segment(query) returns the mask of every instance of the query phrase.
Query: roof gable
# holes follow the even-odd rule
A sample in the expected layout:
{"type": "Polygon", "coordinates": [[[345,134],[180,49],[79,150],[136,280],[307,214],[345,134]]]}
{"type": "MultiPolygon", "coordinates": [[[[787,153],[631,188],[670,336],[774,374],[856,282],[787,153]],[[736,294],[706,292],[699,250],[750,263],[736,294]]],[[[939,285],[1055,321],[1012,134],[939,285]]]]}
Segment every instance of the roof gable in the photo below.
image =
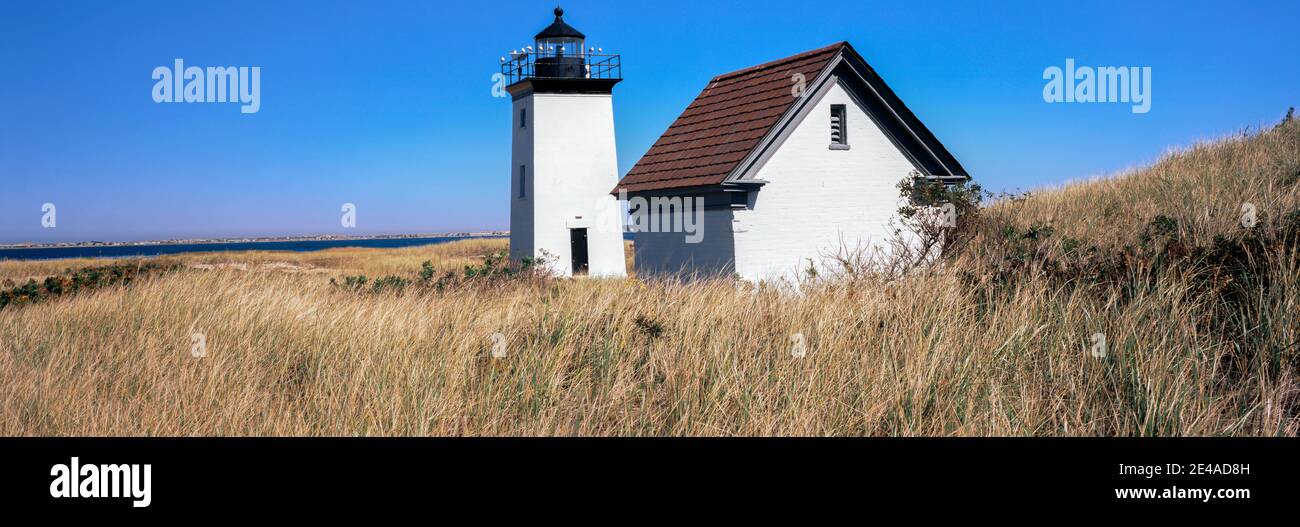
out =
{"type": "Polygon", "coordinates": [[[716,186],[735,178],[777,134],[778,125],[796,112],[808,98],[796,96],[794,75],[803,74],[806,94],[847,56],[869,89],[877,104],[868,106],[868,111],[885,114],[876,118],[888,124],[896,144],[914,159],[920,157],[919,167],[928,173],[936,170],[966,177],[965,171],[911,113],[847,42],[840,43],[715,77],[626,175],[612,192],[625,191],[632,192],[716,186]]]}

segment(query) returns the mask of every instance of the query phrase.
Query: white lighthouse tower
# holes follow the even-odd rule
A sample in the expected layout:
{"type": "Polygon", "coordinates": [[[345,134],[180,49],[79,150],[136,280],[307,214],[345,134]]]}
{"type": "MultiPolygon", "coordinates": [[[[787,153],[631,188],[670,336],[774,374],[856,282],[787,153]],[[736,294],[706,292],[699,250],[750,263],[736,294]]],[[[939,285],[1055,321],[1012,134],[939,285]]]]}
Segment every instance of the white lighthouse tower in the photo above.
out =
{"type": "Polygon", "coordinates": [[[620,57],[585,47],[585,35],[563,21],[563,9],[556,7],[554,22],[534,37],[534,45],[515,51],[501,64],[512,99],[512,147],[510,255],[512,259],[547,257],[547,263],[557,275],[626,276],[620,205],[610,193],[618,181],[611,89],[621,80],[620,57]]]}

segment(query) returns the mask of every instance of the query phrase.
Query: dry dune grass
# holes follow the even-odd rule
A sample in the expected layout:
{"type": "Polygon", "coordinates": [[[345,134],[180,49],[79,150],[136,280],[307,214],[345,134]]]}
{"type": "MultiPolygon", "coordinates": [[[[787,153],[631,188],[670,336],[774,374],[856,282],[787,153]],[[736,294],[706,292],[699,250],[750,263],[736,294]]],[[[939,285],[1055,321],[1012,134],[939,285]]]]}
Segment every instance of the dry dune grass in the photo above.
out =
{"type": "MultiPolygon", "coordinates": [[[[443,267],[456,267],[477,262],[484,253],[503,248],[500,239],[482,238],[462,240],[450,245],[410,247],[378,250],[354,247],[345,247],[312,252],[272,251],[245,251],[198,253],[154,258],[163,262],[178,262],[193,266],[224,266],[241,265],[248,269],[268,269],[290,265],[302,269],[327,269],[345,273],[376,275],[395,274],[417,268],[423,260],[430,260],[443,267]]],[[[0,280],[9,279],[18,282],[31,278],[41,278],[62,272],[67,269],[103,265],[113,260],[86,258],[51,260],[0,260],[0,280]]],[[[133,261],[131,258],[116,261],[133,261]]]]}
{"type": "MultiPolygon", "coordinates": [[[[972,286],[968,273],[987,269],[973,256],[890,283],[874,277],[809,281],[799,293],[720,280],[687,284],[651,280],[502,280],[441,291],[413,286],[399,292],[359,292],[329,285],[328,276],[396,274],[413,279],[422,260],[432,260],[440,272],[474,262],[479,254],[506,248],[502,239],[405,249],[176,256],[191,267],[134,283],[0,311],[0,433],[10,435],[1290,435],[1300,434],[1300,398],[1295,341],[1300,340],[1300,257],[1293,242],[1270,245],[1259,257],[1259,281],[1243,285],[1250,302],[1229,304],[1201,291],[1204,270],[1194,265],[1136,269],[1108,285],[1058,281],[1029,271],[996,291],[972,286]],[[1239,318],[1248,338],[1210,329],[1224,314],[1239,318]],[[191,356],[191,334],[206,336],[206,356],[191,356]],[[1107,357],[1092,357],[1092,334],[1106,337],[1107,357]],[[269,271],[192,267],[239,262],[269,271]],[[269,263],[284,263],[325,273],[288,272],[269,263]]],[[[1297,184],[1286,180],[1300,165],[1300,128],[1293,123],[1267,133],[1197,148],[1165,159],[1148,171],[991,206],[986,216],[1025,226],[1050,220],[1061,235],[1116,249],[1133,241],[1153,216],[1170,215],[1198,243],[1234,233],[1240,202],[1254,200],[1263,217],[1297,209],[1297,184]]],[[[37,275],[48,263],[0,263],[5,276],[37,275]]]]}
{"type": "Polygon", "coordinates": [[[72,258],[70,259],[44,260],[0,260],[0,281],[8,280],[17,283],[21,283],[31,279],[39,280],[49,276],[58,274],[68,269],[74,269],[93,266],[103,265],[107,260],[91,258],[72,258]]]}
{"type": "Polygon", "coordinates": [[[1206,141],[1191,147],[1170,152],[1152,166],[1113,177],[1069,185],[1036,195],[1031,199],[993,207],[995,213],[1004,213],[1016,224],[1027,227],[1035,223],[1051,223],[1062,236],[1089,241],[1112,250],[1132,238],[1146,223],[1160,215],[1178,219],[1180,235],[1191,242],[1202,245],[1211,243],[1216,235],[1239,235],[1243,205],[1249,203],[1255,208],[1257,221],[1264,223],[1277,220],[1300,206],[1300,134],[1293,120],[1267,133],[1255,134],[1242,133],[1216,141],[1206,141]]]}

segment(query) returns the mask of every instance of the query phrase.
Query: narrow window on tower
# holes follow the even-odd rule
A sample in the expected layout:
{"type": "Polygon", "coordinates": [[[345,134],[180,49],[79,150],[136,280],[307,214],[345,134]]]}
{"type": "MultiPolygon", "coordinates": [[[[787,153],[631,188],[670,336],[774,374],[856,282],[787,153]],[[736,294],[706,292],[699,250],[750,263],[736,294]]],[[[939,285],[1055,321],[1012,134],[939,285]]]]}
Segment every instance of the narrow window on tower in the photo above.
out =
{"type": "Polygon", "coordinates": [[[849,148],[847,141],[847,136],[846,109],[845,105],[838,104],[831,105],[830,116],[831,139],[830,148],[834,150],[845,150],[849,148]]]}
{"type": "Polygon", "coordinates": [[[519,124],[520,122],[519,128],[526,128],[527,118],[526,108],[522,108],[520,111],[519,124]]]}
{"type": "Polygon", "coordinates": [[[518,194],[518,198],[522,199],[526,197],[526,165],[519,165],[518,186],[519,187],[518,194]]]}

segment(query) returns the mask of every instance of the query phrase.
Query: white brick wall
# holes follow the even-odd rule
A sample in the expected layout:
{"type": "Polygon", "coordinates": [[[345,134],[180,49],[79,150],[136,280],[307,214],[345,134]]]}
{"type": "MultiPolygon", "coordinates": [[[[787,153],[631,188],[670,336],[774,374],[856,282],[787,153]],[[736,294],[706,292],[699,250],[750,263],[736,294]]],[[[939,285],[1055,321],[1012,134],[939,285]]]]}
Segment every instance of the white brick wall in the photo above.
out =
{"type": "Polygon", "coordinates": [[[781,277],[796,278],[809,266],[809,258],[820,268],[828,263],[824,257],[834,255],[842,246],[849,249],[883,247],[890,233],[888,225],[903,202],[896,187],[913,169],[912,164],[840,85],[835,84],[759,170],[757,177],[769,181],[758,193],[753,209],[736,212],[736,270],[743,278],[754,281],[781,277]],[[846,108],[848,150],[830,150],[830,106],[842,103],[846,108]]]}

